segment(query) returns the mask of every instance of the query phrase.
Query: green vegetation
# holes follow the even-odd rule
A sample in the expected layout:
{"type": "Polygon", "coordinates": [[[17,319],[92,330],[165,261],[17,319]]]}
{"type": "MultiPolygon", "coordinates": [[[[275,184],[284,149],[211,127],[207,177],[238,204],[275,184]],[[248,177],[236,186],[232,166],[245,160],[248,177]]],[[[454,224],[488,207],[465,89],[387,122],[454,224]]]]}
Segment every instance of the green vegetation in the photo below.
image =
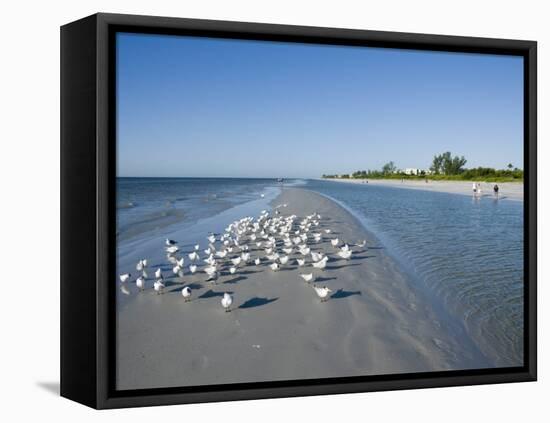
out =
{"type": "Polygon", "coordinates": [[[359,170],[349,174],[334,175],[323,174],[322,178],[333,179],[394,179],[417,180],[448,180],[490,182],[522,182],[524,177],[524,171],[515,167],[510,162],[505,169],[497,169],[484,167],[480,167],[468,169],[464,167],[467,162],[464,156],[453,156],[449,151],[435,156],[429,170],[419,170],[417,174],[408,174],[403,170],[399,170],[393,161],[386,163],[381,170],[359,170]]]}
{"type": "Polygon", "coordinates": [[[393,161],[388,162],[390,163],[385,164],[382,168],[382,172],[384,175],[388,175],[393,174],[397,171],[397,167],[395,165],[393,161]]]}
{"type": "Polygon", "coordinates": [[[460,157],[456,156],[453,158],[450,152],[446,152],[439,155],[434,156],[430,170],[433,174],[438,175],[442,174],[447,175],[459,175],[464,171],[463,167],[467,161],[464,156],[460,157]]]}

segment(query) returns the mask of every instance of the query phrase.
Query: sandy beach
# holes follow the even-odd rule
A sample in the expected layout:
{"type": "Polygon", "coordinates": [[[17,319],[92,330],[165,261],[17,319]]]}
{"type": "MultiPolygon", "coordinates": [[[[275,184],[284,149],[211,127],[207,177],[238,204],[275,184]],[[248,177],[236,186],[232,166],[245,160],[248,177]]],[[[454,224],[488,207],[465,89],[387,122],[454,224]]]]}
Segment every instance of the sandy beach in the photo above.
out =
{"type": "MultiPolygon", "coordinates": [[[[301,218],[315,211],[322,216],[320,228],[333,230],[320,244],[310,245],[315,250],[323,250],[330,256],[326,269],[298,268],[292,254],[290,262],[274,273],[264,260],[259,267],[250,262],[231,276],[225,267],[216,283],[205,282],[206,273],[167,278],[165,295],[157,295],[152,288],[153,279],[148,279],[146,291],[138,292],[133,282],[118,292],[117,335],[117,389],[128,389],[368,375],[492,367],[491,363],[467,336],[460,324],[452,318],[402,271],[377,240],[350,213],[326,197],[303,189],[285,188],[271,205],[288,204],[282,211],[283,216],[294,214],[301,218]],[[334,236],[352,245],[366,238],[366,248],[352,247],[354,253],[351,260],[340,259],[330,241],[334,236]],[[333,291],[328,302],[320,302],[312,287],[298,276],[312,271],[316,275],[316,284],[329,286],[333,291]],[[224,292],[232,293],[234,300],[231,312],[225,312],[219,303],[224,292]],[[184,285],[192,288],[192,300],[185,303],[180,291],[184,285]]],[[[163,238],[139,245],[119,257],[119,269],[132,271],[139,257],[151,257],[150,274],[159,264],[167,275],[171,268],[162,255],[163,238]]],[[[184,234],[178,233],[180,245],[191,249],[195,242],[205,244],[204,239],[180,239],[184,234]]],[[[264,256],[263,251],[251,250],[251,256],[264,256]]]]}
{"type": "MultiPolygon", "coordinates": [[[[377,185],[408,189],[415,189],[472,196],[472,181],[439,181],[429,180],[427,183],[422,180],[406,180],[402,181],[397,179],[368,179],[368,185],[377,185]]],[[[506,199],[519,201],[523,201],[523,191],[524,186],[522,182],[504,182],[498,183],[499,189],[499,199],[506,199]]],[[[493,189],[494,183],[480,182],[482,191],[480,197],[494,197],[493,189]]],[[[367,184],[366,180],[360,179],[331,179],[326,180],[345,183],[367,184]]]]}

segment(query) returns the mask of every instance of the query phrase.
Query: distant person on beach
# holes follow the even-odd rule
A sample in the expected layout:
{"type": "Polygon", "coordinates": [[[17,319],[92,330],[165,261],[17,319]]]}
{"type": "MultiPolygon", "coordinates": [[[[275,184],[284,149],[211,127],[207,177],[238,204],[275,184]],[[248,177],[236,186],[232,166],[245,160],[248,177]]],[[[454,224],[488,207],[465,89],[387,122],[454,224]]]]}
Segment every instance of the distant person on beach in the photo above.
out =
{"type": "Polygon", "coordinates": [[[498,197],[499,191],[499,187],[496,183],[493,188],[494,194],[494,195],[498,197]]]}

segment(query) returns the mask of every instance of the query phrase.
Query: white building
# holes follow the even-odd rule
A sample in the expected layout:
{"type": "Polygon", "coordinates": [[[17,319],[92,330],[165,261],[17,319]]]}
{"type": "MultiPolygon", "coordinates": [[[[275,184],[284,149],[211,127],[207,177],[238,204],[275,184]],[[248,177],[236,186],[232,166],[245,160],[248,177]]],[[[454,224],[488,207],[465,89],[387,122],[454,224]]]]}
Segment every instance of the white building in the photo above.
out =
{"type": "Polygon", "coordinates": [[[432,172],[429,170],[422,169],[416,168],[406,168],[404,171],[405,174],[410,175],[430,175],[432,172]]]}

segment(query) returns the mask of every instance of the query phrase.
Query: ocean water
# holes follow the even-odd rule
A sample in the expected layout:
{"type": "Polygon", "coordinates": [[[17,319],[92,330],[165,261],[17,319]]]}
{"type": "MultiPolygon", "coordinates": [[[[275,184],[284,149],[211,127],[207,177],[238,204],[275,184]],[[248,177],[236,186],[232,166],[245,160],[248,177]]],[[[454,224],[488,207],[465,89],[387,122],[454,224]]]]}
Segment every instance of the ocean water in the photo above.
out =
{"type": "Polygon", "coordinates": [[[117,178],[117,241],[121,242],[149,232],[158,233],[163,233],[166,227],[176,224],[191,224],[201,219],[218,214],[225,210],[258,198],[262,194],[271,196],[278,191],[277,182],[271,179],[209,178],[117,178]]]}
{"type": "Polygon", "coordinates": [[[418,283],[427,288],[464,326],[466,331],[486,356],[498,367],[523,366],[523,302],[524,274],[523,201],[497,200],[489,196],[475,199],[471,196],[362,184],[352,184],[330,181],[308,181],[307,188],[329,196],[347,206],[382,243],[384,247],[418,283]]]}
{"type": "MultiPolygon", "coordinates": [[[[382,248],[399,263],[419,289],[427,290],[463,327],[482,352],[498,367],[522,366],[523,359],[523,202],[484,197],[476,200],[469,196],[362,184],[348,184],[330,181],[310,180],[285,180],[285,186],[297,186],[329,196],[350,210],[380,242],[382,248]]],[[[222,215],[226,220],[232,216],[232,210],[253,214],[266,206],[280,191],[280,184],[272,179],[189,178],[117,178],[117,240],[120,250],[141,240],[166,236],[176,229],[202,230],[222,215]]]]}

